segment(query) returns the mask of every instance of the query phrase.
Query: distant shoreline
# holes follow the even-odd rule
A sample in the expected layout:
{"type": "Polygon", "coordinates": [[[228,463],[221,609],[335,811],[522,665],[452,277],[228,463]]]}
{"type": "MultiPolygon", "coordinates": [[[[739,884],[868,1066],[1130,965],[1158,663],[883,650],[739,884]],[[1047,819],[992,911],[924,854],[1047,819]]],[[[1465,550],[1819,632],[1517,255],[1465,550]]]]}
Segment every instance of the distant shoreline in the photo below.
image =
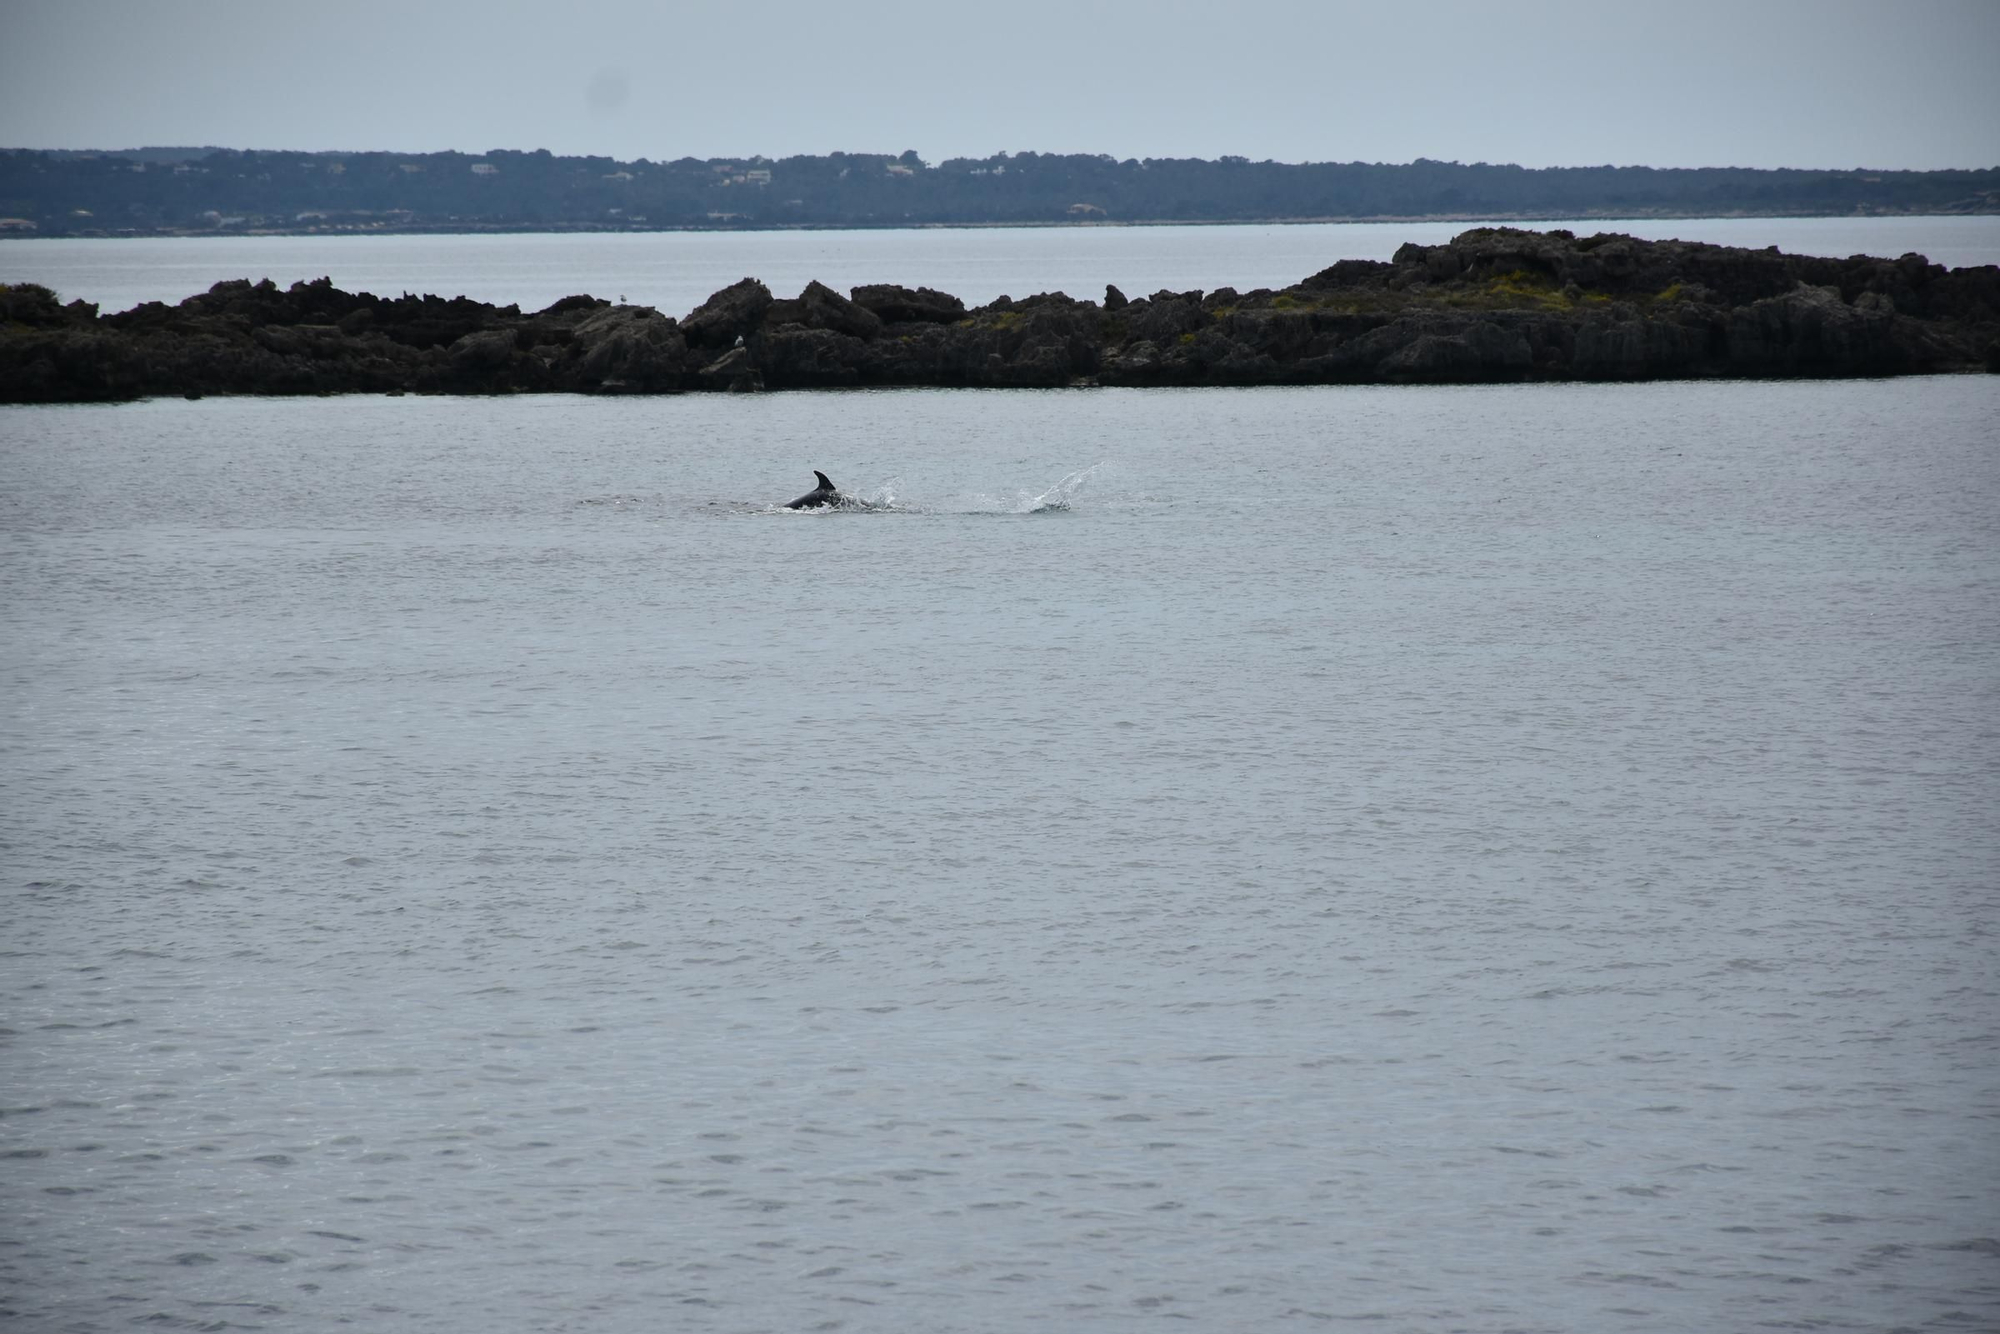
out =
{"type": "Polygon", "coordinates": [[[0,234],[123,236],[705,231],[1083,226],[1250,225],[2000,214],[2000,167],[1925,171],[1523,166],[1419,160],[1407,163],[1282,163],[1239,158],[1118,160],[1104,154],[1005,153],[931,163],[910,152],[631,161],[500,149],[480,154],[150,148],[109,152],[0,149],[0,234]]]}
{"type": "Polygon", "coordinates": [[[1498,223],[1503,224],[1596,223],[1772,219],[1777,220],[1880,220],[1964,217],[2000,217],[2000,207],[1976,209],[1855,212],[1749,211],[1636,211],[1589,213],[1542,212],[1515,214],[1474,213],[1308,217],[1277,216],[1247,219],[1155,219],[866,223],[607,225],[594,223],[518,224],[352,225],[244,228],[80,230],[46,234],[27,230],[0,230],[0,242],[44,240],[130,240],[270,237],[730,234],[769,232],[1041,230],[1109,230],[1130,228],[1339,226],[1498,223]]]}

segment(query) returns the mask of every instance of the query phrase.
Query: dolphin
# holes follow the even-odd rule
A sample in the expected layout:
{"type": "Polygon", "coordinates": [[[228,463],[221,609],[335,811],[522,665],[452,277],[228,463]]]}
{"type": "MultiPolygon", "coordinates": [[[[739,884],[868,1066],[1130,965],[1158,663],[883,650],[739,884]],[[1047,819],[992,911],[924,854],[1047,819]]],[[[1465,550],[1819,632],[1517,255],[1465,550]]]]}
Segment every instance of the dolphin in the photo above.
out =
{"type": "Polygon", "coordinates": [[[818,484],[814,490],[787,503],[784,508],[797,510],[841,505],[844,499],[824,473],[813,470],[818,484]]]}

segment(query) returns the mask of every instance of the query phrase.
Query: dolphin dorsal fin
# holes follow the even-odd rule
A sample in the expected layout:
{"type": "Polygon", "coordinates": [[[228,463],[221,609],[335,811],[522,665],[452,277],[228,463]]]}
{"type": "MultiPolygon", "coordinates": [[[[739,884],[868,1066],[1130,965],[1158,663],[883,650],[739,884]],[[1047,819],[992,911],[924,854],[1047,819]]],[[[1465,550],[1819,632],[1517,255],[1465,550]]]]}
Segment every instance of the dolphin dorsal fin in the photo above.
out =
{"type": "Polygon", "coordinates": [[[820,486],[828,490],[836,490],[835,484],[822,472],[814,469],[814,474],[820,486]]]}

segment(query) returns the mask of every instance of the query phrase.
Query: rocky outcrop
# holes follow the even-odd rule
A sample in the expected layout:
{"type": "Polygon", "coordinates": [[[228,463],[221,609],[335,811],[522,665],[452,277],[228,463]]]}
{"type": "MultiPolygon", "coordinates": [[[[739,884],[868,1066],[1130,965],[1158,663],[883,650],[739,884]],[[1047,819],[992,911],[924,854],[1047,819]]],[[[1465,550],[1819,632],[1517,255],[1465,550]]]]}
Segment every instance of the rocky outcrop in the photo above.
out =
{"type": "Polygon", "coordinates": [[[897,324],[924,323],[953,323],[965,317],[966,308],[958,297],[928,288],[913,289],[890,284],[856,286],[852,293],[853,300],[878,316],[884,323],[897,324]]]}
{"type": "Polygon", "coordinates": [[[683,334],[689,345],[696,348],[727,348],[735,341],[757,332],[775,300],[762,281],[746,278],[716,293],[688,316],[683,323],[683,334]]]}
{"type": "Polygon", "coordinates": [[[2000,370],[2000,268],[1946,270],[1915,255],[1837,260],[1623,236],[1479,228],[1440,246],[1404,245],[1389,263],[1343,260],[1285,290],[1162,292],[1130,300],[1112,286],[1101,305],[1055,292],[968,309],[958,298],[928,289],[868,284],[844,296],[816,282],[786,300],[746,277],[678,321],[651,309],[573,295],[533,313],[456,298],[348,294],[322,279],[281,290],[271,283],[226,282],[171,307],[155,302],[112,316],[29,285],[0,289],[0,402],[79,401],[170,395],[362,392],[482,393],[532,392],[641,393],[913,385],[1007,387],[1495,382],[1680,378],[1861,376],[2000,370]]]}

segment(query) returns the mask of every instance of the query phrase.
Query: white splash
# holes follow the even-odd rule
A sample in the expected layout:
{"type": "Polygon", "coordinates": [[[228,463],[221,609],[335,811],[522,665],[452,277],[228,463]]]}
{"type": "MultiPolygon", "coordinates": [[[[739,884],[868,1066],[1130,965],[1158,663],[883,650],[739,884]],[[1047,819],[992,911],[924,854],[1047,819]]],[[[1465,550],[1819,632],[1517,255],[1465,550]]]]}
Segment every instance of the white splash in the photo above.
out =
{"type": "Polygon", "coordinates": [[[1018,513],[1039,513],[1062,512],[1070,509],[1072,498],[1093,475],[1106,466],[1105,460],[1096,464],[1069,474],[1040,495],[1028,498],[1018,513]]]}

